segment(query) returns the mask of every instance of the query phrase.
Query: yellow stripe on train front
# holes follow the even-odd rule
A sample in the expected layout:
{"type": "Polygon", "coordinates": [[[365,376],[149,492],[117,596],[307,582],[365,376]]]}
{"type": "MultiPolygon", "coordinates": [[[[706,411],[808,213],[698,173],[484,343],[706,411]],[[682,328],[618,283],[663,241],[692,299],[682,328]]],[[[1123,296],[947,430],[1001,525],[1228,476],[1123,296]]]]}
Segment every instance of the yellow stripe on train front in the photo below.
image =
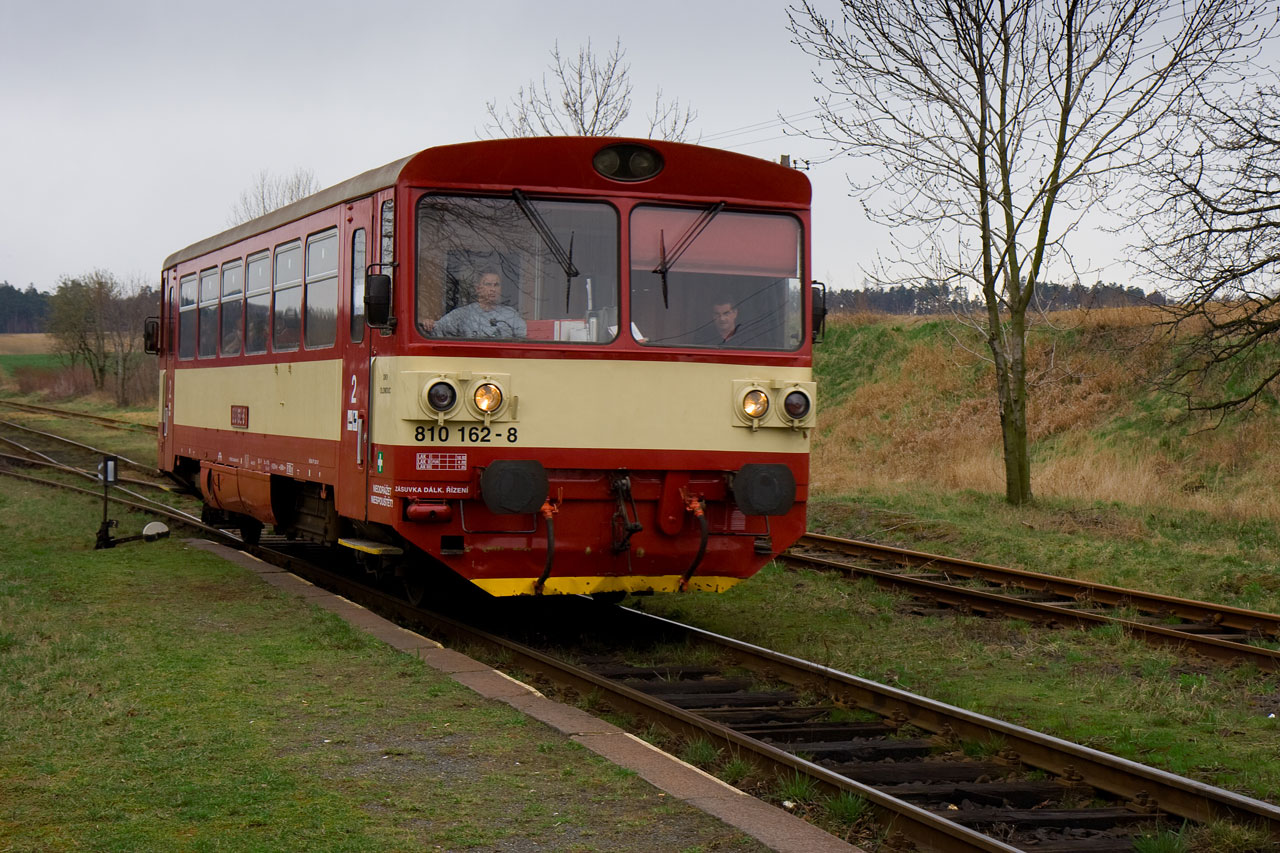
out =
{"type": "MultiPolygon", "coordinates": [[[[676,575],[663,576],[580,576],[550,577],[544,585],[543,594],[589,594],[615,592],[637,593],[677,592],[682,577],[676,575]]],[[[494,596],[534,595],[535,578],[476,579],[472,578],[472,582],[494,596]]],[[[735,577],[704,576],[695,576],[689,581],[688,592],[723,592],[743,580],[735,577]]]]}

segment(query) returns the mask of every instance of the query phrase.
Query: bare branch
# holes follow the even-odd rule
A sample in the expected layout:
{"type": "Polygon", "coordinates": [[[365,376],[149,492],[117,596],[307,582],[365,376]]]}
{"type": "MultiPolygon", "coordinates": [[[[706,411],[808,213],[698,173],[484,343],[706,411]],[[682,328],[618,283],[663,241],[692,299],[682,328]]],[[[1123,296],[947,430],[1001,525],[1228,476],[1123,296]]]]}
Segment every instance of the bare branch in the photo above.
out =
{"type": "MultiPolygon", "coordinates": [[[[625,52],[619,39],[605,58],[596,54],[589,40],[574,59],[563,57],[557,42],[551,52],[552,62],[540,82],[534,81],[521,87],[501,112],[496,100],[485,103],[489,119],[484,131],[491,137],[523,137],[553,135],[577,135],[600,136],[618,135],[631,112],[632,87],[629,63],[624,62],[625,52]]],[[[687,106],[682,108],[678,100],[664,101],[660,87],[655,97],[654,113],[648,116],[650,138],[658,137],[678,141],[684,141],[697,114],[687,106]]]]}
{"type": "Polygon", "coordinates": [[[268,169],[262,169],[256,174],[250,187],[241,192],[239,199],[229,214],[228,224],[233,226],[258,217],[317,192],[320,187],[313,171],[300,166],[288,175],[273,176],[268,169]]]}

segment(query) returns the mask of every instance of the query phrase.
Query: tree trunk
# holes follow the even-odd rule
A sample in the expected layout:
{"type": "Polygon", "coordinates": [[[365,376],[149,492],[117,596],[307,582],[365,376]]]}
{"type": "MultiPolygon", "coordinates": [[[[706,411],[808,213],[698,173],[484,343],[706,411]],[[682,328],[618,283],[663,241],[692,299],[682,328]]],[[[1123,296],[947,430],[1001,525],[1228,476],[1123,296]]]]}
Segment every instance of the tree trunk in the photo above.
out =
{"type": "Polygon", "coordinates": [[[1018,507],[1032,501],[1026,406],[1025,315],[1016,314],[1009,319],[1011,328],[1008,337],[1008,352],[1003,352],[1005,345],[994,335],[989,341],[995,358],[1006,483],[1006,500],[1018,507]]]}
{"type": "Polygon", "coordinates": [[[123,347],[117,340],[116,349],[116,401],[118,406],[123,406],[127,405],[125,385],[126,374],[125,365],[125,357],[123,347]]]}

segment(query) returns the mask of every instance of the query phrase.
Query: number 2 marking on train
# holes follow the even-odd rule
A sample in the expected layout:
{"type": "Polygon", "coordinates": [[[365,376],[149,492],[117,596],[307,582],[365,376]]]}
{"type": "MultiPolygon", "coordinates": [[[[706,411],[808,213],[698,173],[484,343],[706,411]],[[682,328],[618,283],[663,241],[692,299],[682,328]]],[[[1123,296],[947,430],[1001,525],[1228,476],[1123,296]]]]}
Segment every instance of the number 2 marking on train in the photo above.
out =
{"type": "Polygon", "coordinates": [[[351,376],[351,389],[352,387],[350,402],[353,405],[357,403],[357,376],[353,373],[351,376]]]}

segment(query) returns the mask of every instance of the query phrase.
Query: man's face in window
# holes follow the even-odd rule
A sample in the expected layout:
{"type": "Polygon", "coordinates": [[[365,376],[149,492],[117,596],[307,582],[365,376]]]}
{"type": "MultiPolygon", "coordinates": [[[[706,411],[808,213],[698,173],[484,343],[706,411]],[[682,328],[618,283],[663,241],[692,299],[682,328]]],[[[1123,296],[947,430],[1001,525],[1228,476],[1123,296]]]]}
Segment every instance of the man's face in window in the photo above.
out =
{"type": "Polygon", "coordinates": [[[476,290],[478,303],[487,310],[497,306],[501,296],[501,281],[497,275],[486,274],[478,281],[476,290]]]}

